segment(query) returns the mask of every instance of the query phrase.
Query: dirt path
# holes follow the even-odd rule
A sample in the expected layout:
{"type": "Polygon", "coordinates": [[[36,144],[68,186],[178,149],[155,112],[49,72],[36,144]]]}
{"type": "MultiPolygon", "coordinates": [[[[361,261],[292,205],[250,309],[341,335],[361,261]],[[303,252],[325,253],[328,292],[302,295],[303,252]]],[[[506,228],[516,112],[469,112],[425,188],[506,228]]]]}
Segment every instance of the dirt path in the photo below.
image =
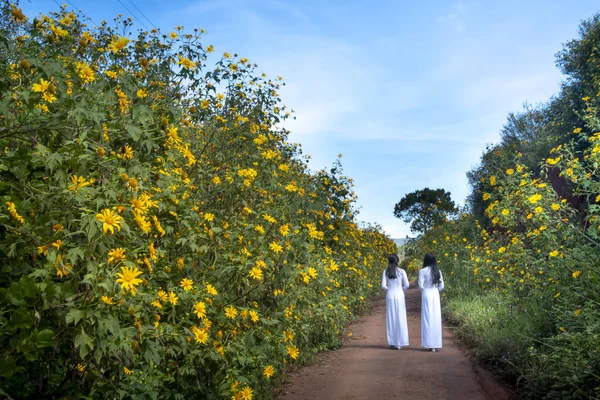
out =
{"type": "Polygon", "coordinates": [[[404,399],[408,398],[423,399],[509,400],[508,391],[491,377],[486,372],[469,361],[458,347],[452,333],[444,329],[442,350],[433,354],[420,347],[420,293],[413,283],[406,293],[410,345],[401,350],[388,349],[386,338],[385,317],[385,297],[375,298],[372,315],[364,317],[349,326],[352,336],[346,339],[342,349],[321,354],[316,364],[300,368],[290,378],[291,383],[282,390],[280,400],[338,399],[345,400],[374,399],[404,399]]]}

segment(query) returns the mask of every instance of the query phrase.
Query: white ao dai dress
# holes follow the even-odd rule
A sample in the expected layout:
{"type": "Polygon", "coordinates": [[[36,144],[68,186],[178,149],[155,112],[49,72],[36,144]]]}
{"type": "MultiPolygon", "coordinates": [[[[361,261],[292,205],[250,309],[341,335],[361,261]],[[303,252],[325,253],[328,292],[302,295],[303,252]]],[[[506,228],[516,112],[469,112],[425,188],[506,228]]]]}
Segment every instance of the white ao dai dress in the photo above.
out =
{"type": "Polygon", "coordinates": [[[437,349],[442,348],[442,332],[441,309],[439,292],[444,289],[444,284],[442,275],[440,270],[440,282],[437,286],[433,282],[430,267],[425,267],[419,271],[418,283],[422,295],[421,316],[421,346],[432,349],[437,349]]]}
{"type": "Polygon", "coordinates": [[[382,278],[382,288],[386,290],[386,324],[388,345],[396,347],[408,346],[409,344],[406,309],[404,292],[409,286],[409,284],[406,273],[403,269],[397,268],[397,277],[394,279],[389,279],[384,270],[382,278]]]}

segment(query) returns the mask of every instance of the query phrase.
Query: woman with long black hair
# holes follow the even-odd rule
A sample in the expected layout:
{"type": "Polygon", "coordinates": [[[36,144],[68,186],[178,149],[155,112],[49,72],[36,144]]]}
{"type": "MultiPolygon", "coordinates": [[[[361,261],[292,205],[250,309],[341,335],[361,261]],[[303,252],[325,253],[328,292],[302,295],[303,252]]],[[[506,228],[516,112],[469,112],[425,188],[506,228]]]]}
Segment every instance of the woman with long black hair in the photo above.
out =
{"type": "Polygon", "coordinates": [[[419,272],[418,283],[422,295],[421,316],[421,346],[427,348],[434,352],[438,349],[442,348],[442,333],[441,312],[440,297],[439,292],[444,289],[444,283],[442,275],[437,265],[437,260],[433,254],[427,253],[424,258],[423,267],[419,272]]]}
{"type": "Polygon", "coordinates": [[[386,324],[388,345],[393,349],[400,349],[404,346],[409,346],[407,320],[404,291],[409,287],[409,284],[406,273],[398,264],[399,260],[397,254],[390,254],[388,257],[388,266],[383,273],[382,280],[382,288],[386,290],[386,324]]]}

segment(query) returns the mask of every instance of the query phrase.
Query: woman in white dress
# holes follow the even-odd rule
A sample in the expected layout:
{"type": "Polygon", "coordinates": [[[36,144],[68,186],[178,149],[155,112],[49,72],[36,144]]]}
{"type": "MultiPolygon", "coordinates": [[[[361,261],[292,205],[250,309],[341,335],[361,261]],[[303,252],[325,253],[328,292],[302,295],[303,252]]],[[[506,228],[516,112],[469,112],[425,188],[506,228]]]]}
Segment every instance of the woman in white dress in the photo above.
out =
{"type": "Polygon", "coordinates": [[[398,256],[394,254],[388,255],[388,266],[383,273],[382,280],[382,288],[386,290],[386,324],[388,345],[394,349],[400,349],[404,346],[409,346],[407,320],[404,291],[410,286],[407,277],[406,272],[398,266],[398,256]]]}
{"type": "Polygon", "coordinates": [[[439,292],[444,289],[444,282],[441,272],[438,268],[436,259],[433,254],[426,254],[424,258],[423,267],[419,272],[418,283],[422,295],[421,316],[421,346],[429,349],[434,352],[438,349],[442,348],[442,331],[441,312],[440,297],[439,292]]]}

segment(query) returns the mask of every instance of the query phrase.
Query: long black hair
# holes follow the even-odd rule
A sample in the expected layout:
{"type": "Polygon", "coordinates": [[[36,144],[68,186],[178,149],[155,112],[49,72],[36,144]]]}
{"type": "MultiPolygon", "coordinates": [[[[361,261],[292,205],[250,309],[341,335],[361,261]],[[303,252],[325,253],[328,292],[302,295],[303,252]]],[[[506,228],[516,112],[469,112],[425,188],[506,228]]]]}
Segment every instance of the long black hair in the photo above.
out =
{"type": "Polygon", "coordinates": [[[425,267],[429,267],[431,268],[431,272],[432,280],[435,285],[439,285],[441,281],[441,275],[439,269],[437,265],[437,261],[434,255],[430,253],[427,253],[424,257],[423,265],[424,269],[425,267]]]}
{"type": "Polygon", "coordinates": [[[398,265],[399,259],[397,255],[395,254],[391,254],[389,255],[388,256],[388,266],[386,270],[386,276],[390,279],[396,279],[398,275],[397,271],[398,271],[399,266],[398,265]]]}

